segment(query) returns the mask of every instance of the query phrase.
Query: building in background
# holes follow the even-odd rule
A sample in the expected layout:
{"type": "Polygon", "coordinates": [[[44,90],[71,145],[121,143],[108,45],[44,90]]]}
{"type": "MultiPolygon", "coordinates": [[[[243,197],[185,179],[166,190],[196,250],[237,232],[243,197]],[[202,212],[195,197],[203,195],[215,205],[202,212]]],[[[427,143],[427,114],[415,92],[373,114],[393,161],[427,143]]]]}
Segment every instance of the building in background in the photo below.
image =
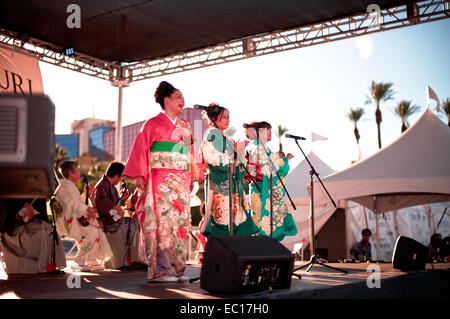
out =
{"type": "Polygon", "coordinates": [[[79,157],[79,134],[66,134],[62,135],[55,135],[55,144],[59,145],[60,147],[65,148],[67,152],[67,156],[70,158],[75,158],[79,157]]]}
{"type": "MultiPolygon", "coordinates": [[[[120,160],[124,162],[127,160],[135,139],[137,135],[145,121],[136,123],[122,127],[122,149],[121,153],[122,155],[120,160]]],[[[116,130],[115,128],[104,133],[103,137],[105,160],[113,160],[115,156],[116,140],[116,130]]]]}
{"type": "MultiPolygon", "coordinates": [[[[68,150],[70,158],[81,157],[83,156],[96,157],[98,161],[109,161],[114,160],[116,143],[116,130],[114,121],[110,121],[92,118],[88,118],[83,120],[73,122],[71,126],[72,128],[72,134],[68,135],[56,135],[56,143],[68,150]]],[[[203,139],[204,132],[208,129],[208,124],[206,120],[202,118],[201,110],[190,108],[185,108],[181,117],[189,122],[193,133],[195,150],[198,150],[203,139]]],[[[122,156],[121,161],[126,162],[136,137],[145,121],[135,123],[122,127],[122,156]]]]}
{"type": "Polygon", "coordinates": [[[104,134],[109,131],[112,130],[116,131],[115,130],[114,128],[110,127],[100,127],[92,129],[89,132],[89,151],[88,155],[91,156],[97,157],[97,160],[100,161],[105,160],[109,160],[105,153],[104,140],[104,134]]]}
{"type": "Polygon", "coordinates": [[[79,134],[79,156],[84,156],[89,155],[89,143],[90,141],[89,136],[91,130],[103,127],[115,128],[116,122],[107,120],[92,118],[86,118],[82,120],[74,121],[71,125],[71,134],[79,134]]]}

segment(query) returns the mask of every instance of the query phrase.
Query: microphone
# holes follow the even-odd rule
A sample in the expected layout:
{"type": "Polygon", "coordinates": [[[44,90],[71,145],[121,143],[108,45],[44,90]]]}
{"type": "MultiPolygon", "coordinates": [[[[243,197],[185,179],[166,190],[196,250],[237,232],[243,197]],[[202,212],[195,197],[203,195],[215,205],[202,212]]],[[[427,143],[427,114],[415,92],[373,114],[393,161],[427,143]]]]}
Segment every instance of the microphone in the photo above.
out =
{"type": "Polygon", "coordinates": [[[306,138],[299,136],[292,135],[288,134],[285,134],[285,137],[288,138],[292,138],[298,140],[306,140],[306,138]]]}
{"type": "Polygon", "coordinates": [[[85,184],[90,185],[89,182],[89,181],[88,177],[84,174],[82,174],[82,180],[85,184]]]}
{"type": "Polygon", "coordinates": [[[243,126],[243,127],[247,129],[250,128],[257,128],[257,126],[256,125],[248,124],[244,123],[243,126]]]}
{"type": "Polygon", "coordinates": [[[218,106],[205,106],[197,104],[194,104],[193,108],[195,109],[206,110],[211,110],[216,111],[218,110],[218,106]]]}

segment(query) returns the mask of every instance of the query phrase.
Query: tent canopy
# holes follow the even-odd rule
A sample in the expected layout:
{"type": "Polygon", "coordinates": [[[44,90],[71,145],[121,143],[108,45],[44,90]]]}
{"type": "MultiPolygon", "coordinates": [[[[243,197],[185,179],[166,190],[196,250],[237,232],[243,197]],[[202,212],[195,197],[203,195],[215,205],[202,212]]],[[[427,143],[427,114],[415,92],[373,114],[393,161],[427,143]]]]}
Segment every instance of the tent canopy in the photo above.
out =
{"type": "MultiPolygon", "coordinates": [[[[297,165],[294,169],[290,171],[286,178],[286,187],[291,197],[300,198],[306,198],[309,196],[306,188],[310,182],[310,167],[307,161],[304,159],[301,163],[297,165]]],[[[307,155],[307,156],[312,165],[320,177],[329,175],[335,171],[331,168],[320,158],[312,151],[307,155]]]]}
{"type": "MultiPolygon", "coordinates": [[[[355,14],[365,13],[372,0],[348,0],[344,1],[324,0],[307,1],[291,0],[234,0],[222,1],[200,0],[193,1],[179,0],[75,0],[1,0],[0,5],[0,27],[10,31],[17,32],[25,39],[31,37],[65,48],[73,48],[80,53],[109,62],[132,62],[155,59],[182,52],[187,52],[245,37],[327,21],[355,14]],[[81,15],[81,28],[67,28],[67,18],[75,11],[66,12],[69,4],[78,4],[81,15]]],[[[380,0],[376,2],[382,9],[413,2],[409,0],[380,0]]]]}
{"type": "MultiPolygon", "coordinates": [[[[342,171],[334,173],[321,179],[334,201],[351,200],[361,204],[378,213],[386,212],[406,207],[435,202],[445,202],[450,200],[450,128],[435,116],[428,108],[414,125],[409,128],[397,139],[368,158],[342,171]]],[[[315,205],[324,205],[329,199],[319,184],[315,181],[314,188],[314,199],[315,205]]]]}

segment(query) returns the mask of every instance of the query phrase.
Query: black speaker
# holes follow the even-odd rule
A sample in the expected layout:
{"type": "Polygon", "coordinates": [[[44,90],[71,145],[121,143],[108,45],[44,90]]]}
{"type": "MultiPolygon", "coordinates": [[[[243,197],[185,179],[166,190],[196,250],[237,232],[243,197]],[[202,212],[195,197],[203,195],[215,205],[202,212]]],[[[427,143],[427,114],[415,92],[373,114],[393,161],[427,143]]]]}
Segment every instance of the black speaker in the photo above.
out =
{"type": "Polygon", "coordinates": [[[0,95],[0,197],[13,198],[50,198],[56,186],[55,177],[53,172],[55,143],[54,138],[54,121],[55,115],[54,106],[50,99],[43,95],[24,96],[7,94],[8,95],[0,95]]]}
{"type": "Polygon", "coordinates": [[[245,236],[209,236],[206,243],[200,279],[201,281],[200,285],[202,289],[215,293],[251,293],[271,289],[289,289],[291,282],[295,256],[284,246],[278,242],[268,237],[262,236],[249,237],[245,236]]]}
{"type": "Polygon", "coordinates": [[[417,271],[424,270],[426,265],[428,253],[428,247],[413,239],[403,236],[399,236],[396,242],[394,249],[393,258],[393,267],[402,271],[417,271]]]}

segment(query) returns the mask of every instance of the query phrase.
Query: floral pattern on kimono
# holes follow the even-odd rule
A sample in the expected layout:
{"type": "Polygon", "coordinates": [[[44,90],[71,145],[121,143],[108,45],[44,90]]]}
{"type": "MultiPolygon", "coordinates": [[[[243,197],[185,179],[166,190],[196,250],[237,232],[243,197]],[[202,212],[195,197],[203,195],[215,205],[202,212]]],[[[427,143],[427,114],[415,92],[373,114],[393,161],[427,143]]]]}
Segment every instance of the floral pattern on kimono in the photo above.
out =
{"type": "MultiPolygon", "coordinates": [[[[268,158],[263,145],[259,142],[253,141],[246,150],[249,157],[249,162],[258,167],[249,167],[249,172],[260,172],[260,176],[255,176],[261,191],[260,193],[253,183],[250,184],[251,202],[251,207],[254,213],[253,218],[259,229],[258,235],[270,236],[270,175],[272,172],[272,181],[273,228],[273,238],[278,241],[283,240],[285,236],[296,236],[297,230],[293,217],[289,212],[285,197],[285,191],[268,158]]],[[[289,171],[289,163],[287,157],[280,157],[277,153],[273,153],[265,146],[278,174],[282,179],[285,184],[285,177],[289,171]]]]}
{"type": "Polygon", "coordinates": [[[92,223],[84,228],[79,222],[78,218],[86,214],[87,209],[87,205],[83,203],[81,196],[76,186],[73,182],[64,179],[60,181],[60,185],[56,191],[56,199],[62,208],[62,214],[57,216],[56,223],[57,229],[59,233],[69,236],[77,241],[78,252],[74,259],[77,263],[84,264],[95,264],[107,261],[114,255],[105,235],[101,229],[92,223]]]}
{"type": "MultiPolygon", "coordinates": [[[[200,148],[200,154],[205,172],[206,177],[205,186],[205,215],[201,230],[205,236],[212,235],[230,235],[229,199],[230,197],[229,190],[228,169],[230,164],[229,153],[233,154],[235,142],[226,136],[227,146],[224,141],[221,133],[218,129],[212,128],[208,130],[200,148]]],[[[232,161],[232,206],[233,234],[238,235],[247,236],[256,233],[258,229],[252,220],[250,211],[247,209],[249,206],[245,199],[243,179],[243,169],[239,167],[239,163],[232,161]]]]}
{"type": "Polygon", "coordinates": [[[136,213],[141,226],[143,236],[148,267],[147,279],[151,280],[164,275],[169,275],[173,276],[182,274],[186,266],[189,234],[191,225],[190,220],[190,186],[191,182],[202,179],[202,175],[194,158],[193,141],[189,123],[179,118],[175,125],[169,120],[165,114],[161,113],[159,115],[147,121],[144,125],[136,138],[129,156],[123,175],[133,178],[140,176],[144,177],[146,184],[146,190],[136,205],[136,213]]]}

